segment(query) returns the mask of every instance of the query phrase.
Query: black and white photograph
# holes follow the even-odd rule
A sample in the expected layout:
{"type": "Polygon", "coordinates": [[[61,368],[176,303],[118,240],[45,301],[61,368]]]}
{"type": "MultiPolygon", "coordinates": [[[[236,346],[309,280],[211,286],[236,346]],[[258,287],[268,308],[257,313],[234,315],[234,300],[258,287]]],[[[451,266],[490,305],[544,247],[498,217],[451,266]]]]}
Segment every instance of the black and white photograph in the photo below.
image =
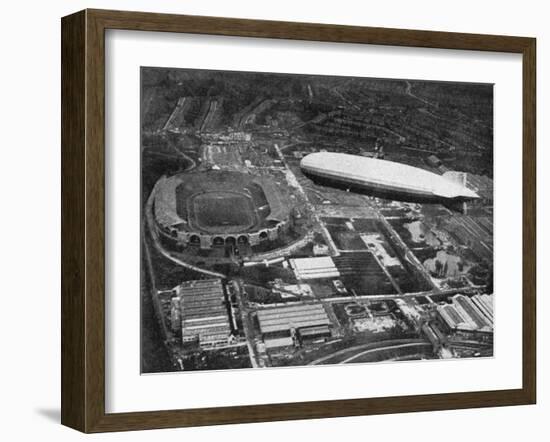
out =
{"type": "Polygon", "coordinates": [[[493,84],[418,80],[141,67],[141,374],[158,373],[493,357],[493,84]]]}
{"type": "Polygon", "coordinates": [[[258,442],[368,440],[410,442],[545,441],[550,413],[550,322],[544,314],[550,310],[550,216],[550,148],[550,26],[545,2],[462,2],[452,9],[435,0],[376,2],[222,1],[24,0],[4,3],[2,33],[4,69],[0,69],[3,124],[1,248],[3,360],[0,441],[111,442],[141,441],[258,442]]]}

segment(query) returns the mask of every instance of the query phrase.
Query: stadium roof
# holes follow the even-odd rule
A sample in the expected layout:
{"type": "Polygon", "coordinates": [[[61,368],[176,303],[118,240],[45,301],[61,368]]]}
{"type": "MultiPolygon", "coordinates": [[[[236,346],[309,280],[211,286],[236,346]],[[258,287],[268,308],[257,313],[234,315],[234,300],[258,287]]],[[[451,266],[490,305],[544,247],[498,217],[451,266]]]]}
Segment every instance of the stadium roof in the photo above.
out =
{"type": "Polygon", "coordinates": [[[180,181],[172,178],[163,177],[156,183],[156,196],[154,209],[156,218],[162,225],[171,226],[181,223],[183,220],[177,215],[176,206],[176,188],[180,183],[180,181]]]}
{"type": "Polygon", "coordinates": [[[329,152],[317,152],[306,156],[301,161],[300,165],[305,171],[325,177],[339,178],[343,181],[348,180],[391,190],[437,196],[445,198],[478,198],[477,194],[463,185],[426,170],[404,164],[391,161],[341,153],[329,152]]]}
{"type": "MultiPolygon", "coordinates": [[[[252,175],[234,171],[209,170],[200,172],[182,173],[168,177],[163,177],[158,180],[155,186],[154,209],[156,220],[163,226],[168,227],[179,226],[190,221],[182,200],[188,199],[211,193],[226,194],[230,191],[240,194],[252,200],[253,204],[267,203],[269,211],[264,221],[274,221],[281,222],[289,218],[290,212],[290,206],[285,195],[284,186],[280,186],[269,177],[252,175]]],[[[267,225],[264,223],[256,228],[263,228],[267,225]]]]}
{"type": "Polygon", "coordinates": [[[283,199],[281,192],[281,190],[273,181],[261,178],[256,181],[261,185],[267,200],[270,207],[270,213],[266,219],[276,221],[283,221],[287,219],[290,211],[287,203],[283,199]]]}

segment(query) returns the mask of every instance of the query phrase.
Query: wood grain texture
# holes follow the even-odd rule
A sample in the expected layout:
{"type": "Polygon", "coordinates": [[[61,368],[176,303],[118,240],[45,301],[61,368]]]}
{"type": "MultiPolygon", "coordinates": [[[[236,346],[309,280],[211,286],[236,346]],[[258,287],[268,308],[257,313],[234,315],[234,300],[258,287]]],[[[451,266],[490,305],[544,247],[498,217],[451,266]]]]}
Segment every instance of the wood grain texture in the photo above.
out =
{"type": "Polygon", "coordinates": [[[528,404],[534,403],[536,396],[536,314],[535,297],[536,265],[535,246],[536,242],[535,71],[535,40],[531,38],[298,23],[97,10],[86,10],[64,18],[62,22],[62,380],[62,423],[85,432],[114,431],[314,418],[528,404]],[[105,132],[104,35],[106,29],[118,29],[337,42],[519,53],[523,55],[523,374],[523,388],[509,390],[311,402],[198,409],[105,414],[105,132]]]}
{"type": "Polygon", "coordinates": [[[84,187],[85,165],[84,157],[85,147],[85,55],[83,48],[85,37],[85,12],[80,12],[63,19],[62,34],[62,97],[62,119],[61,138],[62,142],[61,187],[62,197],[61,206],[62,256],[61,274],[62,278],[61,317],[62,321],[61,348],[62,401],[61,414],[62,423],[80,429],[85,428],[85,409],[86,403],[84,374],[86,349],[85,342],[85,248],[84,244],[85,220],[85,208],[84,187]]]}
{"type": "Polygon", "coordinates": [[[524,49],[523,54],[523,325],[523,388],[533,404],[536,402],[536,94],[536,39],[531,39],[524,49]]]}
{"type": "Polygon", "coordinates": [[[523,37],[475,34],[367,27],[260,20],[150,13],[101,10],[87,10],[95,19],[101,21],[106,29],[125,29],[132,30],[220,35],[298,40],[402,46],[484,51],[521,52],[530,39],[523,37]]]}

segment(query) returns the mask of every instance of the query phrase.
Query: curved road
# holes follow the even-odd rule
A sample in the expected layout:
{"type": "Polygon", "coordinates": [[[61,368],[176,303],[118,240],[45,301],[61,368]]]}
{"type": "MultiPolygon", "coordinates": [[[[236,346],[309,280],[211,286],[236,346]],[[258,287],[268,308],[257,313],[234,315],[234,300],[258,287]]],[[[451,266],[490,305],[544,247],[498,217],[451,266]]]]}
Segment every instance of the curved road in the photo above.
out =
{"type": "Polygon", "coordinates": [[[343,364],[351,362],[356,359],[362,356],[380,351],[411,347],[424,346],[432,346],[428,343],[425,342],[421,343],[415,343],[403,344],[372,349],[366,350],[362,352],[356,354],[338,363],[343,364]]]}
{"type": "MultiPolygon", "coordinates": [[[[411,339],[386,340],[373,343],[368,343],[342,349],[330,354],[317,359],[309,363],[308,365],[317,365],[336,357],[345,355],[347,353],[352,353],[356,350],[360,350],[364,349],[366,350],[360,353],[356,353],[348,359],[352,359],[368,352],[373,351],[379,351],[394,348],[398,348],[402,346],[415,345],[426,345],[430,342],[420,339],[411,339]]],[[[338,363],[344,363],[343,361],[338,363]]]]}

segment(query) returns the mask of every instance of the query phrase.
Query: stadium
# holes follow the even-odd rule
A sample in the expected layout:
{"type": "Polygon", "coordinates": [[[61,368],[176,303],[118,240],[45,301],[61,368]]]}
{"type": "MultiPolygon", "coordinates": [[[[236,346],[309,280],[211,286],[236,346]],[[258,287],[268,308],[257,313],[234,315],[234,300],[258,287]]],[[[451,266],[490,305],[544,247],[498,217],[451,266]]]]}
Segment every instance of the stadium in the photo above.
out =
{"type": "Polygon", "coordinates": [[[162,177],[156,184],[153,190],[153,211],[157,230],[160,234],[181,246],[190,246],[207,249],[229,245],[257,245],[264,241],[275,240],[289,229],[290,209],[284,188],[269,178],[232,171],[210,170],[203,172],[178,174],[170,177],[162,177]]]}
{"type": "Polygon", "coordinates": [[[304,174],[311,178],[315,181],[349,189],[356,189],[377,196],[417,201],[464,200],[480,198],[477,193],[457,181],[443,175],[439,175],[426,170],[400,163],[379,159],[341,153],[325,152],[319,152],[307,155],[301,161],[300,166],[304,174]]]}

